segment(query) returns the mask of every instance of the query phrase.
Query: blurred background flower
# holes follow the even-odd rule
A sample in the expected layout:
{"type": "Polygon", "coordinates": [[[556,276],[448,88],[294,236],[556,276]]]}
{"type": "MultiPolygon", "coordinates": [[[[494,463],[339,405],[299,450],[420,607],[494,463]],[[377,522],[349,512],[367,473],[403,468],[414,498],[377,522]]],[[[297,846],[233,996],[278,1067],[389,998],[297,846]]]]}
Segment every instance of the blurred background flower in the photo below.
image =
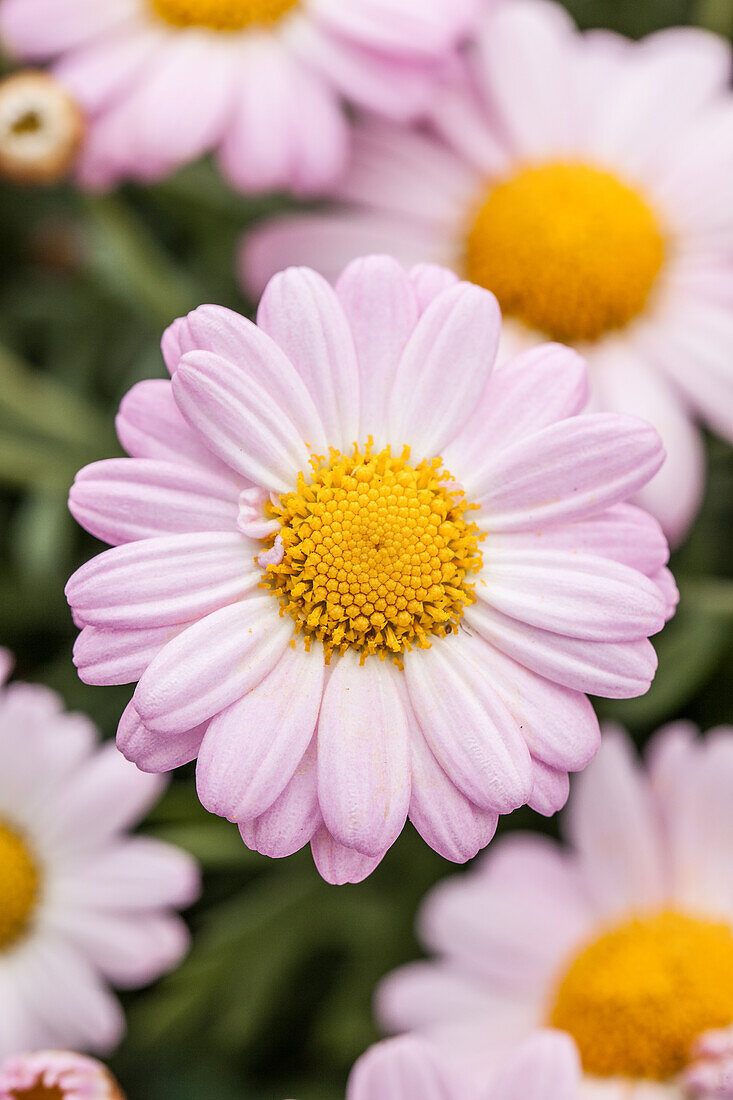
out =
{"type": "Polygon", "coordinates": [[[730,1054],[730,1033],[719,1031],[733,1020],[733,881],[729,846],[733,821],[733,727],[720,727],[701,740],[694,726],[680,721],[661,730],[649,743],[643,770],[624,731],[606,726],[598,755],[576,782],[566,814],[568,847],[531,834],[509,836],[494,846],[467,875],[444,882],[427,898],[417,917],[421,940],[439,958],[410,964],[387,978],[378,992],[378,1015],[389,1030],[418,1029],[431,1039],[458,1070],[471,1073],[478,1084],[489,1080],[510,1046],[536,1027],[553,1026],[573,1037],[585,1075],[582,1095],[622,1099],[653,1087],[655,1096],[678,1098],[683,1078],[703,1090],[706,1078],[724,1084],[723,1060],[730,1054]]]}
{"type": "MultiPolygon", "coordinates": [[[[142,379],[164,378],[159,333],[175,319],[207,300],[253,314],[255,302],[244,302],[234,276],[237,237],[268,215],[294,209],[292,199],[235,195],[208,159],[188,165],[154,185],[129,184],[113,195],[83,194],[66,185],[34,190],[0,182],[0,640],[17,654],[19,676],[60,691],[68,707],[86,712],[110,739],[129,698],[129,688],[90,688],[80,681],[70,660],[75,629],[62,594],[73,570],[103,547],[78,530],[65,505],[69,486],[82,465],[118,453],[112,421],[123,395],[142,379]]],[[[146,832],[193,852],[204,867],[205,895],[190,913],[195,945],[183,966],[148,991],[122,993],[129,1031],[112,1063],[128,1094],[143,1100],[283,1100],[342,1100],[351,1064],[378,1037],[370,1001],[377,979],[420,952],[412,930],[417,903],[438,880],[455,871],[408,827],[369,881],[343,891],[321,883],[306,852],[275,864],[244,847],[234,827],[201,810],[190,773],[177,776],[146,822],[146,832]]],[[[705,434],[706,476],[703,505],[671,564],[682,593],[678,614],[654,640],[661,664],[650,693],[634,700],[593,700],[599,714],[622,721],[641,745],[659,724],[683,715],[706,729],[730,718],[730,683],[733,676],[733,584],[730,551],[733,457],[723,438],[705,434]]],[[[567,0],[566,6],[582,27],[603,27],[636,37],[675,24],[696,24],[729,36],[733,30],[731,0],[567,0]]],[[[554,833],[556,824],[522,810],[511,819],[511,832],[528,827],[554,833]]]]}
{"type": "Polygon", "coordinates": [[[440,262],[496,293],[506,318],[503,357],[535,342],[553,338],[577,347],[590,363],[594,408],[642,414],[660,430],[668,454],[664,468],[636,499],[661,520],[670,539],[678,543],[696,514],[704,489],[702,442],[693,420],[697,414],[727,441],[733,439],[733,209],[728,187],[733,165],[733,104],[730,44],[697,28],[662,31],[638,44],[598,32],[580,36],[560,5],[544,0],[513,0],[488,9],[466,58],[436,98],[429,129],[406,129],[366,118],[355,130],[353,158],[332,196],[339,204],[334,212],[282,216],[264,224],[243,240],[241,260],[244,287],[257,294],[274,271],[292,263],[306,263],[332,278],[353,255],[387,250],[405,263],[440,262]]]}
{"type": "Polygon", "coordinates": [[[164,784],[159,777],[145,775],[123,759],[111,744],[96,747],[97,732],[85,716],[63,712],[61,699],[45,686],[14,682],[0,690],[0,880],[3,886],[0,913],[0,988],[3,992],[0,1019],[0,1057],[53,1044],[109,1053],[124,1034],[124,1016],[107,983],[130,989],[149,983],[182,960],[189,946],[188,930],[174,910],[192,904],[199,892],[199,876],[195,862],[188,854],[158,840],[127,835],[161,795],[164,784]]]}

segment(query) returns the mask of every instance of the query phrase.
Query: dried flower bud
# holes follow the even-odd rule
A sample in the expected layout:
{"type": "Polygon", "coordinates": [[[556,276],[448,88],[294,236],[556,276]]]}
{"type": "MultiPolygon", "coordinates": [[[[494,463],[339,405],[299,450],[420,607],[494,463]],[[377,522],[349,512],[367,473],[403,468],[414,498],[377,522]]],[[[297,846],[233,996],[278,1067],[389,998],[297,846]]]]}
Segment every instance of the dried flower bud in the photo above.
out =
{"type": "Polygon", "coordinates": [[[45,1051],[18,1055],[7,1059],[0,1067],[0,1100],[126,1100],[117,1083],[105,1066],[96,1060],[79,1054],[63,1051],[45,1051]]]}
{"type": "Polygon", "coordinates": [[[83,136],[84,122],[80,108],[58,81],[45,72],[29,70],[14,74],[0,82],[0,174],[19,183],[34,184],[53,183],[63,178],[71,168],[83,136]]]}

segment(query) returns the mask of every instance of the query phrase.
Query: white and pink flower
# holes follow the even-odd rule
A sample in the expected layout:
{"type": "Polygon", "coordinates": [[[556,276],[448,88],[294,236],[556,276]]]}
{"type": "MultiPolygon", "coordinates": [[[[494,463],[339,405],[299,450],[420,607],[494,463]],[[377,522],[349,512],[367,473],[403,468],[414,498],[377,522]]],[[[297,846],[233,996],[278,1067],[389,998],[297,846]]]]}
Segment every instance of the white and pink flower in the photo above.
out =
{"type": "Polygon", "coordinates": [[[638,502],[658,516],[671,540],[679,541],[694,517],[704,489],[704,460],[698,418],[729,441],[733,439],[733,212],[730,183],[733,172],[733,105],[730,43],[701,30],[674,27],[635,43],[607,32],[578,33],[564,9],[545,0],[513,0],[487,10],[462,72],[437,98],[431,131],[417,130],[368,119],[357,126],[352,166],[332,194],[340,206],[333,211],[280,216],[253,231],[244,241],[241,262],[244,286],[256,297],[276,269],[303,262],[333,279],[351,258],[369,251],[387,251],[404,263],[437,262],[496,292],[505,315],[504,355],[551,337],[578,348],[589,363],[593,409],[637,414],[657,426],[669,455],[661,473],[639,493],[638,502]]]}
{"type": "Polygon", "coordinates": [[[420,937],[437,958],[410,964],[389,976],[378,991],[378,1013],[388,1030],[413,1029],[428,1036],[445,1058],[477,1082],[484,1081],[518,1041],[542,1025],[562,1029],[576,1041],[584,1071],[579,1096],[584,1100],[722,1100],[733,1095],[733,877],[729,850],[733,828],[733,728],[721,728],[700,739],[694,726],[680,721],[651,739],[643,769],[627,736],[617,729],[604,729],[601,751],[571,791],[564,846],[542,836],[515,833],[501,840],[467,875],[442,882],[427,898],[418,917],[420,937]]]}
{"type": "Polygon", "coordinates": [[[198,757],[198,792],[205,807],[238,823],[246,844],[271,856],[287,856],[310,841],[320,872],[331,882],[359,881],[377,865],[410,818],[426,841],[449,860],[466,861],[490,841],[499,815],[526,803],[549,815],[566,801],[569,771],[584,768],[598,747],[598,726],[586,692],[617,698],[643,694],[657,662],[648,636],[660,630],[677,602],[665,540],[655,519],[623,502],[653,476],[664,458],[658,435],[641,420],[613,414],[578,417],[587,397],[586,367],[574,352],[554,344],[536,348],[492,375],[501,329],[494,295],[437,267],[405,271],[390,258],[371,257],[348,266],[335,289],[307,268],[288,270],[272,280],[262,299],[256,325],[225,309],[205,305],[168,329],[162,347],[173,381],[142,381],[124,398],[117,421],[119,438],[131,457],[95,463],[81,471],[70,494],[70,510],[88,531],[115,546],[83,566],[70,580],[66,592],[81,632],[74,651],[80,675],[88,684],[139,683],[117,733],[120,750],[146,771],[165,771],[198,757]]]}
{"type": "Polygon", "coordinates": [[[215,152],[223,172],[234,186],[245,191],[288,189],[304,195],[332,186],[346,166],[350,133],[343,100],[392,118],[409,119],[424,110],[441,70],[474,21],[475,0],[311,0],[4,0],[0,9],[0,32],[7,48],[25,60],[51,62],[55,74],[75,97],[89,119],[89,129],[79,168],[80,180],[90,186],[106,186],[124,178],[156,180],[205,153],[215,152]]]}
{"type": "Polygon", "coordinates": [[[541,1031],[523,1042],[504,1060],[487,1088],[477,1089],[457,1071],[449,1066],[429,1042],[419,1036],[407,1035],[387,1040],[370,1048],[355,1065],[348,1082],[346,1100],[576,1100],[579,1077],[578,1057],[573,1045],[561,1032],[541,1031]]]}
{"type": "MultiPolygon", "coordinates": [[[[162,778],[143,774],[123,759],[112,744],[98,748],[96,730],[84,716],[65,713],[56,694],[40,685],[13,683],[0,690],[0,879],[4,887],[0,912],[0,1058],[47,1046],[70,1046],[102,1053],[115,1047],[125,1030],[121,1007],[109,987],[134,988],[145,985],[173,967],[188,950],[189,932],[175,910],[191,903],[198,894],[198,871],[194,861],[180,850],[147,837],[127,835],[162,792],[162,778]]],[[[6,653],[0,651],[0,683],[11,666],[6,653]]],[[[0,1096],[12,1073],[7,1065],[0,1074],[0,1096]]]]}

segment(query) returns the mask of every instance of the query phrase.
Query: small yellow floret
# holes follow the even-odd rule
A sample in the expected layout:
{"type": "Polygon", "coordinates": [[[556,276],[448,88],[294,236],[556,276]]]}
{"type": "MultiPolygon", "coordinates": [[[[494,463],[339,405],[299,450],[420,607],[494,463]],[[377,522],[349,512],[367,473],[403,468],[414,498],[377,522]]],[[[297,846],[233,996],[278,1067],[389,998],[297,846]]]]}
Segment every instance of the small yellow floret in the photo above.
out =
{"type": "Polygon", "coordinates": [[[677,1074],[687,1063],[693,1041],[704,1031],[733,1024],[733,935],[728,925],[667,911],[634,920],[604,934],[575,957],[560,981],[550,1019],[552,1025],[570,1033],[577,1042],[585,1071],[594,1075],[666,1080],[677,1074]]]}
{"type": "Polygon", "coordinates": [[[167,22],[179,27],[200,26],[219,31],[235,31],[256,25],[267,25],[276,22],[297,5],[300,0],[152,0],[153,8],[157,15],[167,22]]]}
{"type": "Polygon", "coordinates": [[[553,338],[567,342],[592,341],[609,330],[622,327],[643,310],[664,258],[664,240],[656,217],[641,194],[607,172],[579,163],[553,163],[526,169],[492,188],[471,221],[464,258],[467,278],[495,292],[505,314],[512,315],[553,338]]]}
{"type": "Polygon", "coordinates": [[[0,890],[2,897],[0,908],[0,951],[10,946],[23,935],[27,928],[39,894],[39,875],[36,863],[25,842],[15,831],[0,822],[0,890]]]}
{"type": "Polygon", "coordinates": [[[472,507],[443,470],[440,458],[409,465],[409,447],[395,458],[388,447],[375,455],[369,442],[362,453],[357,445],[349,456],[332,449],[330,461],[314,457],[310,476],[300,473],[296,491],[283,495],[277,505],[267,505],[268,514],[279,522],[284,555],[281,562],[267,567],[263,584],[281,599],[281,611],[294,617],[297,631],[305,635],[307,647],[314,636],[324,644],[327,662],[333,650],[344,653],[350,646],[360,651],[363,660],[370,655],[389,656],[401,667],[401,654],[413,646],[428,648],[432,636],[450,634],[475,596],[465,577],[481,566],[479,529],[464,517],[472,507]]]}

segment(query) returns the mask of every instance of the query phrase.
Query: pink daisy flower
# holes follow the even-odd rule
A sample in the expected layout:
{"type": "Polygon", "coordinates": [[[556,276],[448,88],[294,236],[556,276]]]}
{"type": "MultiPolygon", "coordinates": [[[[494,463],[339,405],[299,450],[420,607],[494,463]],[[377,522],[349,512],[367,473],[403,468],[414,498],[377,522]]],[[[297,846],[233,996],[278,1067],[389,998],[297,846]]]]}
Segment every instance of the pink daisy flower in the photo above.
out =
{"type": "Polygon", "coordinates": [[[333,279],[350,258],[368,251],[388,251],[406,264],[429,261],[444,264],[496,293],[505,315],[505,355],[549,337],[577,347],[589,363],[593,409],[635,413],[656,425],[669,455],[661,473],[638,494],[638,502],[658,516],[671,540],[680,540],[695,514],[704,487],[703,452],[695,417],[733,441],[733,209],[730,180],[733,169],[733,98],[729,90],[731,46],[721,38],[690,28],[667,30],[636,44],[609,33],[578,33],[564,9],[543,0],[515,0],[487,11],[461,78],[437,99],[430,133],[367,120],[357,128],[352,166],[333,195],[343,206],[331,213],[284,216],[265,224],[244,242],[241,267],[245,287],[256,296],[272,273],[289,263],[307,263],[333,279]]]}
{"type": "Polygon", "coordinates": [[[428,897],[419,916],[420,937],[439,958],[406,966],[386,979],[378,995],[379,1013],[387,1028],[422,1030],[466,1071],[481,1080],[516,1042],[542,1025],[566,1031],[577,1044],[584,1071],[580,1095],[583,1100],[666,1100],[733,1095],[733,884],[729,846],[733,829],[733,728],[718,729],[700,741],[694,727],[682,721],[659,732],[648,748],[645,768],[640,767],[628,737],[620,729],[604,729],[602,750],[574,787],[566,822],[567,846],[543,837],[516,833],[502,840],[468,875],[441,883],[428,897]]]}
{"type": "Polygon", "coordinates": [[[7,47],[24,60],[52,61],[54,72],[76,98],[91,123],[79,170],[82,183],[102,187],[123,178],[155,180],[212,150],[231,184],[245,191],[286,188],[305,195],[332,185],[345,168],[348,149],[348,126],[342,99],[403,121],[424,110],[437,75],[474,21],[475,0],[302,0],[2,0],[0,31],[7,47]]]}
{"type": "Polygon", "coordinates": [[[17,1054],[7,1059],[0,1067],[0,1100],[124,1100],[124,1096],[117,1083],[104,1065],[94,1059],[67,1051],[52,1050],[38,1052],[17,1054]]]}
{"type": "Polygon", "coordinates": [[[348,1082],[346,1100],[576,1100],[579,1076],[577,1053],[572,1043],[561,1033],[547,1030],[539,1032],[525,1041],[503,1061],[488,1088],[475,1090],[455,1069],[448,1066],[431,1045],[420,1036],[406,1035],[376,1044],[356,1063],[348,1082]]]}
{"type": "Polygon", "coordinates": [[[291,269],[272,279],[261,301],[257,326],[226,309],[205,305],[169,328],[162,347],[173,381],[143,381],[124,398],[116,426],[130,458],[98,462],[81,471],[70,494],[70,509],[87,531],[116,546],[83,566],[70,580],[66,593],[81,631],[74,658],[83,680],[96,685],[140,681],[119,729],[118,745],[143,770],[162,771],[198,757],[198,791],[205,807],[238,823],[246,844],[271,856],[286,856],[310,841],[320,871],[330,882],[359,881],[376,866],[410,817],[427,842],[449,859],[467,860],[491,839],[498,815],[527,803],[549,814],[566,800],[568,771],[584,767],[598,746],[597,722],[584,692],[625,697],[646,692],[657,662],[647,636],[661,629],[677,598],[659,525],[623,500],[653,476],[664,458],[658,434],[641,420],[615,415],[576,418],[587,397],[585,366],[574,352],[553,344],[532,351],[492,377],[501,319],[494,295],[439,268],[406,272],[391,258],[371,257],[348,266],[335,289],[309,269],[291,269]]]}
{"type": "MultiPolygon", "coordinates": [[[[190,904],[198,894],[198,870],[189,856],[170,845],[128,833],[160,795],[163,784],[158,776],[146,776],[125,761],[112,744],[98,748],[96,730],[84,716],[64,713],[57,695],[42,686],[14,683],[0,690],[0,876],[4,888],[0,913],[0,1057],[53,1044],[107,1052],[120,1041],[124,1025],[121,1007],[107,985],[128,988],[143,986],[174,966],[188,949],[188,932],[174,909],[190,904]]],[[[0,679],[4,680],[10,664],[7,654],[0,654],[0,679]]]]}

